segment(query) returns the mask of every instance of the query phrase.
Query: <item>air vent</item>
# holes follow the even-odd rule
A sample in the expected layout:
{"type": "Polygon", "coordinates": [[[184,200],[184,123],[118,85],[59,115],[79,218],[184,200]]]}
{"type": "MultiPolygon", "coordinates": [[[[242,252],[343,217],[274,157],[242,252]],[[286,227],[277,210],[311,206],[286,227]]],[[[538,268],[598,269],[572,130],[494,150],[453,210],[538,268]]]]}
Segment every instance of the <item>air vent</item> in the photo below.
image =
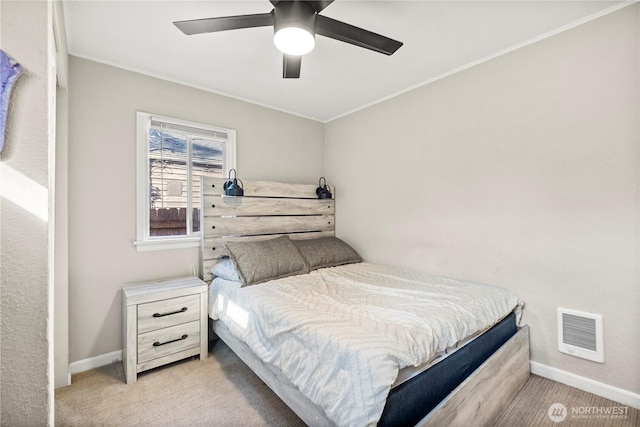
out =
{"type": "Polygon", "coordinates": [[[602,363],[604,361],[603,334],[602,315],[580,311],[558,308],[558,343],[560,351],[574,356],[602,363]]]}

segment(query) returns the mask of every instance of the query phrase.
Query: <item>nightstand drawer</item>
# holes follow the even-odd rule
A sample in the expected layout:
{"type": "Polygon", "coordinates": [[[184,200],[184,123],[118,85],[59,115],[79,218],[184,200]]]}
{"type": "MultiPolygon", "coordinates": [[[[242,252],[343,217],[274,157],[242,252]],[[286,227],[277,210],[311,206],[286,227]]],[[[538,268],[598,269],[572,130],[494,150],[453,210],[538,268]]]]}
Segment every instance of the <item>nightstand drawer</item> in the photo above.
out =
{"type": "Polygon", "coordinates": [[[196,294],[186,296],[162,300],[138,305],[138,334],[140,334],[159,329],[194,321],[200,319],[200,296],[196,294]]]}
{"type": "Polygon", "coordinates": [[[143,363],[150,360],[198,346],[200,345],[200,323],[197,319],[196,321],[191,322],[153,331],[138,335],[138,363],[143,363]]]}

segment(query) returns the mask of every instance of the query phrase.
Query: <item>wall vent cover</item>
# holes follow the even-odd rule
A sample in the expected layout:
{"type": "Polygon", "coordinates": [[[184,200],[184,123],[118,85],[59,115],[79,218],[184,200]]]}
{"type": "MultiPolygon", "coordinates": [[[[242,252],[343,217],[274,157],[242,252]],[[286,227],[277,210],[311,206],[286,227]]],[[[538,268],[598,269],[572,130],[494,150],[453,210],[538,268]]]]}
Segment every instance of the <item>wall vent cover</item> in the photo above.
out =
{"type": "Polygon", "coordinates": [[[602,363],[604,362],[603,331],[602,315],[562,308],[558,308],[558,345],[560,351],[574,356],[602,363]]]}

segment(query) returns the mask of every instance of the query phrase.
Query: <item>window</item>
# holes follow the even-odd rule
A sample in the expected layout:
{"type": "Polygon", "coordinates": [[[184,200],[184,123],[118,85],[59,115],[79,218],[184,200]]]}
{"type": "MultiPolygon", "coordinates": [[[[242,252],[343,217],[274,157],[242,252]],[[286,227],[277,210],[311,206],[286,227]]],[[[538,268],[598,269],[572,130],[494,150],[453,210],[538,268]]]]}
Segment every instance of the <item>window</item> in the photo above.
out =
{"type": "Polygon", "coordinates": [[[226,177],[230,169],[235,167],[235,131],[146,113],[137,112],[137,239],[135,243],[138,251],[198,247],[200,238],[200,176],[226,177]]]}

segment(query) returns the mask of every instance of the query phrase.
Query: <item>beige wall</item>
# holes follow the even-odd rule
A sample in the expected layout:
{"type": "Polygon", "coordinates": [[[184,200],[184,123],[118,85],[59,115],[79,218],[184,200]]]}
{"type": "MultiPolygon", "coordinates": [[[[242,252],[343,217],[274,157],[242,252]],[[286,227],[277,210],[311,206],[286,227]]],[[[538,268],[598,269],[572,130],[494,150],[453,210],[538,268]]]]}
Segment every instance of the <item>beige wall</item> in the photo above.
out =
{"type": "Polygon", "coordinates": [[[330,183],[339,188],[336,217],[337,234],[349,242],[369,261],[407,266],[437,274],[491,283],[510,288],[526,302],[524,322],[531,326],[532,360],[636,393],[640,392],[638,315],[639,293],[639,14],[638,4],[549,38],[327,124],[325,131],[325,171],[330,183]],[[556,310],[559,306],[603,314],[606,363],[598,364],[560,353],[557,349],[556,310]]]}
{"type": "Polygon", "coordinates": [[[8,115],[4,149],[0,157],[1,223],[0,250],[1,254],[0,309],[0,424],[4,426],[37,426],[53,424],[52,292],[53,286],[53,247],[54,213],[49,207],[54,194],[55,106],[55,62],[52,29],[53,16],[51,2],[1,1],[0,6],[0,48],[20,62],[25,71],[14,86],[8,115]]]}
{"type": "Polygon", "coordinates": [[[70,270],[69,358],[72,362],[121,349],[121,284],[188,274],[198,262],[198,249],[149,252],[137,252],[132,243],[135,238],[135,111],[141,111],[235,129],[237,133],[237,168],[238,178],[313,183],[323,174],[323,151],[324,127],[322,123],[295,116],[72,56],[70,60],[69,97],[69,245],[70,270]]]}

